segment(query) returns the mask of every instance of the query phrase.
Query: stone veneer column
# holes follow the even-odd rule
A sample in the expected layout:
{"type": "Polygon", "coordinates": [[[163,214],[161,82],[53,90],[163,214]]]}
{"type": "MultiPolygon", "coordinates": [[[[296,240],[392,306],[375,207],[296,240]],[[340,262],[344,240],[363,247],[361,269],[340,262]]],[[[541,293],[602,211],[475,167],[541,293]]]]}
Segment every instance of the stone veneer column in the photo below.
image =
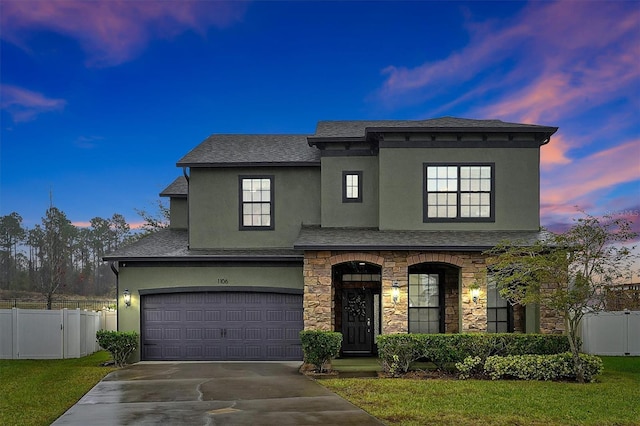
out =
{"type": "Polygon", "coordinates": [[[404,333],[408,332],[408,275],[407,271],[408,265],[406,252],[393,252],[389,251],[380,253],[384,260],[382,267],[382,334],[400,333],[404,333]],[[397,282],[399,286],[399,299],[397,303],[393,303],[392,292],[393,282],[397,282]]]}
{"type": "Polygon", "coordinates": [[[305,251],[303,271],[304,275],[303,316],[305,330],[316,330],[333,331],[334,327],[334,317],[332,313],[334,305],[330,259],[331,251],[305,251]]]}
{"type": "MultiPolygon", "coordinates": [[[[558,313],[554,310],[541,305],[540,308],[540,333],[545,334],[563,334],[565,331],[565,325],[563,316],[558,313]]],[[[540,287],[540,292],[550,292],[554,290],[552,285],[543,283],[540,287]]]]}
{"type": "Polygon", "coordinates": [[[461,300],[462,312],[461,321],[462,323],[461,332],[486,332],[487,328],[487,291],[486,268],[486,261],[484,256],[480,254],[470,253],[459,256],[464,258],[461,270],[461,300]],[[471,287],[478,284],[480,287],[479,297],[477,303],[473,302],[470,292],[471,287]]]}

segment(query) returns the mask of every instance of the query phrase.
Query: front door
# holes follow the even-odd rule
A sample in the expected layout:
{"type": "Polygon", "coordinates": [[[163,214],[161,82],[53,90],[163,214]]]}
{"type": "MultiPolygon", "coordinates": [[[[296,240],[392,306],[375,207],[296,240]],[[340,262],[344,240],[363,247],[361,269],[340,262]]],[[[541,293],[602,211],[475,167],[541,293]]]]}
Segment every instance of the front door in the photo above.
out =
{"type": "Polygon", "coordinates": [[[373,298],[373,293],[371,289],[364,288],[358,289],[353,288],[351,289],[344,289],[342,295],[342,332],[343,336],[342,353],[348,355],[369,355],[373,354],[374,319],[373,298]]]}

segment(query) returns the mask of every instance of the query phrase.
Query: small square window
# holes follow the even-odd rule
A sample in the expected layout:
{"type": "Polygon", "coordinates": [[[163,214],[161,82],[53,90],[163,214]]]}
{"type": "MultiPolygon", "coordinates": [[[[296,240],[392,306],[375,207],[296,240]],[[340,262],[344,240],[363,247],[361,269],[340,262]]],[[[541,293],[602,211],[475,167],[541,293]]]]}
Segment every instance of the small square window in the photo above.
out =
{"type": "Polygon", "coordinates": [[[342,188],[343,199],[343,203],[354,202],[362,202],[362,171],[343,171],[342,188]]]}

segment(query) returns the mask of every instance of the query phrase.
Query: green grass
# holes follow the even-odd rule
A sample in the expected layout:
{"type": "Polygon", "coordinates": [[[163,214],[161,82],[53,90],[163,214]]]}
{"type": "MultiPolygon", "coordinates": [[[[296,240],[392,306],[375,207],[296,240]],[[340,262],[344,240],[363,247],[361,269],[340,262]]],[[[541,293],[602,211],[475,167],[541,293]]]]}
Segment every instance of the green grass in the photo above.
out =
{"type": "Polygon", "coordinates": [[[389,379],[369,378],[347,379],[327,379],[319,382],[389,425],[609,425],[640,425],[640,357],[603,357],[605,369],[597,383],[585,384],[555,382],[459,380],[429,379],[389,379]]]}
{"type": "Polygon", "coordinates": [[[107,374],[115,369],[99,365],[110,359],[110,354],[102,351],[83,358],[59,360],[0,360],[0,425],[49,425],[75,403],[98,382],[107,374]]]}

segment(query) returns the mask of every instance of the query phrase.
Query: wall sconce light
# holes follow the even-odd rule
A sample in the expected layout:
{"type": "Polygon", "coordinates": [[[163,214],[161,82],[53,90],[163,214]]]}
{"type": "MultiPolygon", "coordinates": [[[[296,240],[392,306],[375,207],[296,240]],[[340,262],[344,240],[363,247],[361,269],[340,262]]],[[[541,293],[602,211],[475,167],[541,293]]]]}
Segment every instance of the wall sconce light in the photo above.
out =
{"type": "Polygon", "coordinates": [[[476,287],[477,288],[472,288],[470,289],[470,293],[472,300],[476,305],[479,299],[480,289],[476,287]]]}
{"type": "Polygon", "coordinates": [[[399,282],[393,282],[392,287],[392,299],[394,304],[397,303],[398,303],[400,294],[400,287],[398,283],[399,282]]]}
{"type": "Polygon", "coordinates": [[[126,307],[130,307],[131,305],[131,294],[128,289],[125,289],[123,292],[123,297],[126,307]]]}

